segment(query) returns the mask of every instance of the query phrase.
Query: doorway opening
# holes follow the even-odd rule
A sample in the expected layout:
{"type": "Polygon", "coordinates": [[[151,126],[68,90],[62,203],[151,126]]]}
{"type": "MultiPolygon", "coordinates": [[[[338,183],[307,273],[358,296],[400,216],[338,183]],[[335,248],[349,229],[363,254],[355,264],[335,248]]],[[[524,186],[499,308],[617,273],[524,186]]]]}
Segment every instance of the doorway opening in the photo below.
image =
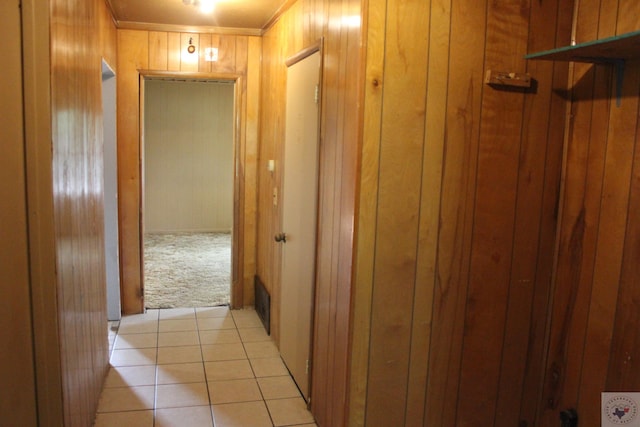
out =
{"type": "Polygon", "coordinates": [[[116,127],[116,77],[114,71],[104,59],[101,63],[102,71],[102,98],[103,120],[103,162],[104,173],[103,177],[104,195],[105,272],[106,276],[107,316],[110,321],[121,320],[120,286],[119,243],[117,180],[117,150],[116,127]]]}
{"type": "Polygon", "coordinates": [[[234,113],[235,82],[230,80],[192,79],[145,76],[143,97],[142,190],[142,233],[144,299],[146,308],[204,307],[230,304],[232,278],[232,238],[234,219],[234,113]]]}

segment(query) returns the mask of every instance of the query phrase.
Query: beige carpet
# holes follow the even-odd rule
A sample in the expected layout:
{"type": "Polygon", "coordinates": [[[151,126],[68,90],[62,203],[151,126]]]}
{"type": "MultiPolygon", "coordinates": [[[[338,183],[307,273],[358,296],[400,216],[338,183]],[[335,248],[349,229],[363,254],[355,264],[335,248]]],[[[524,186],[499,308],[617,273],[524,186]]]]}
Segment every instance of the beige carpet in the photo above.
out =
{"type": "Polygon", "coordinates": [[[231,233],[181,233],[179,234],[146,234],[144,241],[144,268],[145,306],[151,308],[201,307],[229,304],[230,283],[231,233]]]}

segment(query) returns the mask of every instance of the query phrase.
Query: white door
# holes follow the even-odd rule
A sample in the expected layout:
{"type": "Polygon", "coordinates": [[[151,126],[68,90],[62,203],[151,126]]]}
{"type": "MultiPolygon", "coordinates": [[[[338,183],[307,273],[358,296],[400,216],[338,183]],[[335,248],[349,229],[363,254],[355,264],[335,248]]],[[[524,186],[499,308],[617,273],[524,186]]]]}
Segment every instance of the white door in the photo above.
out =
{"type": "Polygon", "coordinates": [[[287,75],[286,134],[284,147],[283,190],[282,198],[283,208],[283,234],[277,238],[283,244],[281,302],[280,352],[284,361],[305,398],[309,397],[309,365],[311,345],[313,296],[315,274],[317,212],[318,162],[319,141],[318,134],[318,88],[320,72],[320,53],[316,52],[289,67],[287,75]]]}

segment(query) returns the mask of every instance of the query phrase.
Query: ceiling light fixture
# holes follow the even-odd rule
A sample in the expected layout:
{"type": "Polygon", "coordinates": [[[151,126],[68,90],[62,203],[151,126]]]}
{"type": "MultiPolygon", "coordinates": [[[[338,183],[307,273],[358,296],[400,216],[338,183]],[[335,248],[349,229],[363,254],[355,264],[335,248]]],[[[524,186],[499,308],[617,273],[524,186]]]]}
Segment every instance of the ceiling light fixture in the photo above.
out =
{"type": "Polygon", "coordinates": [[[207,14],[213,12],[215,5],[215,0],[182,0],[184,5],[190,6],[194,6],[199,8],[201,12],[207,14]]]}

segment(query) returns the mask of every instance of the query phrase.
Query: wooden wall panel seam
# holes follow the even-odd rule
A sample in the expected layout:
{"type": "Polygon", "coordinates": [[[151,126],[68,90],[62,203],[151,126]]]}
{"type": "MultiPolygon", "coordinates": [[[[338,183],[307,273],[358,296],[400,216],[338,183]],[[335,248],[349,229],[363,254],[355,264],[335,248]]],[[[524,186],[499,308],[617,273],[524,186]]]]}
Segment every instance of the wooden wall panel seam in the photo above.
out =
{"type": "Polygon", "coordinates": [[[58,315],[60,338],[60,357],[64,424],[71,426],[92,424],[108,362],[105,325],[101,320],[106,320],[104,261],[104,240],[102,202],[102,126],[100,98],[100,55],[112,59],[115,52],[115,29],[101,1],[93,1],[62,8],[56,3],[51,6],[51,30],[50,34],[51,74],[52,159],[54,238],[57,268],[58,315]],[[75,30],[73,39],[68,39],[67,26],[75,30]],[[60,44],[67,48],[59,49],[60,44]]]}
{"type": "Polygon", "coordinates": [[[382,87],[384,79],[382,73],[374,68],[382,69],[384,65],[380,47],[380,37],[374,39],[374,33],[366,30],[368,23],[374,20],[374,16],[384,16],[386,2],[379,4],[372,1],[367,4],[365,30],[367,44],[365,82],[366,88],[364,96],[364,117],[362,153],[360,176],[360,187],[357,241],[357,256],[355,264],[354,291],[352,352],[349,398],[349,425],[362,427],[365,423],[367,378],[368,374],[368,355],[371,315],[365,315],[371,312],[373,261],[375,257],[375,235],[374,231],[376,222],[375,206],[377,201],[379,145],[382,87]],[[375,57],[375,65],[372,65],[375,57]]]}
{"type": "MultiPolygon", "coordinates": [[[[622,263],[624,240],[628,210],[629,190],[631,182],[631,163],[625,161],[633,156],[633,145],[630,136],[633,117],[637,117],[638,104],[636,99],[634,108],[629,98],[625,109],[616,107],[610,102],[606,152],[605,153],[602,191],[600,199],[600,216],[596,250],[594,254],[594,266],[592,291],[593,295],[589,309],[584,356],[586,366],[582,373],[581,389],[578,406],[581,410],[583,419],[597,421],[599,413],[590,403],[596,399],[606,383],[606,368],[610,351],[610,337],[611,329],[607,329],[614,321],[620,274],[622,263]],[[625,114],[627,109],[632,111],[629,115],[625,114]],[[596,379],[594,372],[601,373],[596,379]]],[[[625,91],[637,88],[640,83],[637,73],[631,73],[625,81],[625,91]]],[[[615,96],[611,89],[610,100],[615,96]]]]}
{"type": "MultiPolygon", "coordinates": [[[[557,123],[564,124],[566,114],[562,109],[562,101],[551,93],[548,102],[547,121],[548,125],[546,131],[548,148],[546,149],[542,196],[542,203],[546,208],[546,214],[540,215],[538,247],[537,253],[539,264],[546,257],[548,261],[536,268],[536,290],[532,299],[532,314],[531,327],[529,334],[531,338],[538,337],[534,344],[534,351],[530,351],[526,361],[528,369],[523,380],[520,415],[520,419],[532,425],[537,425],[537,416],[542,398],[545,371],[546,339],[547,334],[548,304],[551,299],[551,290],[550,281],[555,257],[549,255],[554,247],[556,218],[549,218],[557,201],[558,186],[554,184],[554,178],[559,182],[559,169],[557,165],[562,164],[562,144],[556,144],[560,149],[554,147],[554,142],[563,142],[564,126],[554,126],[554,118],[557,123]],[[559,120],[555,119],[558,115],[552,113],[559,108],[562,112],[559,120]]],[[[555,30],[553,34],[553,43],[549,46],[541,46],[529,51],[552,46],[557,46],[564,20],[569,14],[565,13],[567,8],[561,8],[561,2],[557,2],[555,9],[555,30]]],[[[550,88],[557,86],[559,70],[568,70],[567,64],[553,62],[550,66],[550,88]]],[[[537,70],[539,63],[529,63],[537,70]]],[[[568,79],[564,78],[561,85],[565,86],[568,79]]]]}
{"type": "MultiPolygon", "coordinates": [[[[636,329],[635,325],[639,320],[637,312],[633,307],[636,300],[638,286],[634,286],[640,276],[637,270],[638,239],[637,235],[638,223],[634,216],[628,215],[627,222],[623,262],[621,270],[620,289],[616,309],[616,314],[613,327],[612,348],[612,353],[607,370],[606,390],[620,390],[631,389],[637,382],[639,378],[634,367],[633,351],[638,351],[637,340],[628,338],[636,335],[632,333],[628,335],[627,330],[632,331],[636,329]],[[615,367],[615,361],[623,361],[623,363],[615,367]]],[[[631,188],[629,195],[629,212],[636,211],[638,196],[640,194],[639,177],[640,144],[638,142],[638,136],[640,132],[640,121],[637,121],[634,137],[634,149],[631,188]]]]}

